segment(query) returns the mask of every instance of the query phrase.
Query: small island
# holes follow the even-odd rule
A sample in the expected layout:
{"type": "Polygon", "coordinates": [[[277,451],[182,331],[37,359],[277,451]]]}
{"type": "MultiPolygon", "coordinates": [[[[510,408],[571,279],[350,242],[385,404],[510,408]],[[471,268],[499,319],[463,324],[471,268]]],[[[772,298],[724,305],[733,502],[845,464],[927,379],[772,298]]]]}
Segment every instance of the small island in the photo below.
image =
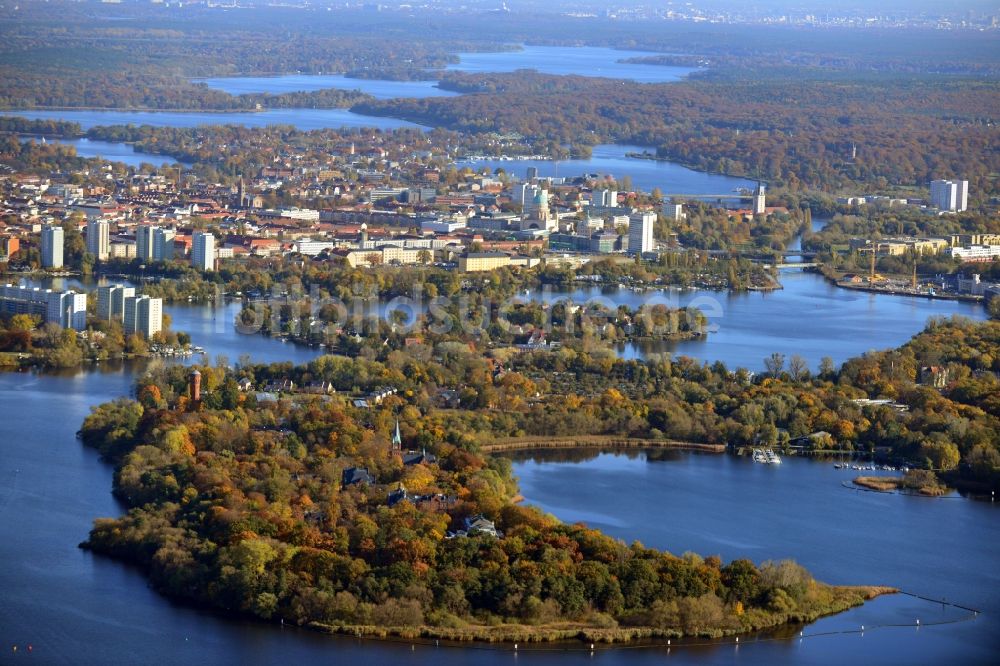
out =
{"type": "Polygon", "coordinates": [[[910,470],[903,476],[860,476],[854,479],[854,484],[867,489],[882,492],[894,492],[898,491],[918,494],[931,497],[939,497],[948,493],[948,488],[931,472],[927,470],[910,470]]]}

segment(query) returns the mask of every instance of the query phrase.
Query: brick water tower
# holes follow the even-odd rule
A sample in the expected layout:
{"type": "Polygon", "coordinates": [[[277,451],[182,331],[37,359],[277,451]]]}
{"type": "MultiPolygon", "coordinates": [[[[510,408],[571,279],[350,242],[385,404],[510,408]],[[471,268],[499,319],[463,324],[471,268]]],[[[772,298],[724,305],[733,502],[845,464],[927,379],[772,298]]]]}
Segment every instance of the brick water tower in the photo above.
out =
{"type": "Polygon", "coordinates": [[[189,376],[189,390],[190,398],[193,404],[196,404],[200,402],[201,380],[201,373],[197,370],[193,370],[189,376]]]}

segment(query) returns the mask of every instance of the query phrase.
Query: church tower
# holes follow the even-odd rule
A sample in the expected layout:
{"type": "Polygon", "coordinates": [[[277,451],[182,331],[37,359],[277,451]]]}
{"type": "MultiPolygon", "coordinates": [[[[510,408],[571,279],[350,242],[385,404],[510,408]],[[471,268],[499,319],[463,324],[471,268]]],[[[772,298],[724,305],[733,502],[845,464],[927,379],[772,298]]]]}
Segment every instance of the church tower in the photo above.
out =
{"type": "Polygon", "coordinates": [[[396,421],[395,430],[392,439],[392,451],[401,451],[402,441],[398,418],[396,421]]]}

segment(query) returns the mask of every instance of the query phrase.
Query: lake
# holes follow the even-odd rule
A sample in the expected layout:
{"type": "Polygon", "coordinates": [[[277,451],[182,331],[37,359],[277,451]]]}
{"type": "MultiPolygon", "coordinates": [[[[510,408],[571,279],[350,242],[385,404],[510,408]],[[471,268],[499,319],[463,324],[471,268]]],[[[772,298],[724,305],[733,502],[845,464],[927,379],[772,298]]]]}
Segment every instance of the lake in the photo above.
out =
{"type": "MultiPolygon", "coordinates": [[[[303,130],[348,127],[369,127],[387,130],[402,127],[421,127],[417,124],[393,118],[366,116],[343,109],[272,109],[255,113],[225,112],[171,112],[70,110],[48,111],[12,111],[3,113],[33,119],[76,121],[85,130],[98,125],[130,124],[177,127],[190,127],[215,124],[232,124],[255,127],[279,124],[292,125],[303,130]]],[[[458,71],[479,72],[507,72],[530,67],[549,74],[573,74],[635,80],[646,83],[675,81],[690,73],[693,68],[621,63],[617,60],[649,53],[593,47],[549,47],[527,46],[521,51],[459,54],[460,62],[448,68],[458,71]]],[[[404,82],[347,78],[341,75],[305,75],[296,74],[274,77],[229,77],[198,79],[213,87],[234,94],[271,92],[277,93],[333,87],[360,90],[379,98],[449,96],[453,93],[436,88],[436,81],[404,82]]]]}
{"type": "Polygon", "coordinates": [[[824,356],[830,356],[836,364],[871,350],[891,348],[900,345],[922,329],[929,317],[958,315],[983,320],[987,314],[981,304],[873,294],[839,288],[828,283],[820,275],[789,269],[778,276],[784,288],[778,291],[733,293],[704,290],[666,290],[642,292],[616,288],[585,287],[568,292],[548,291],[533,293],[530,297],[552,302],[568,298],[578,303],[595,302],[613,306],[625,303],[634,309],[643,305],[661,303],[675,307],[698,307],[704,311],[715,330],[704,337],[692,340],[631,342],[617,347],[624,358],[642,358],[651,353],[669,353],[689,356],[707,362],[721,361],[731,368],[762,369],[764,358],[775,352],[802,355],[814,371],[824,356]]]}
{"type": "Polygon", "coordinates": [[[84,131],[96,126],[121,125],[129,124],[159,127],[196,127],[202,125],[221,125],[230,124],[248,127],[264,127],[270,125],[290,125],[302,130],[311,130],[329,128],[352,128],[363,127],[387,130],[403,127],[422,127],[414,123],[392,118],[368,116],[354,113],[346,109],[272,109],[260,112],[177,112],[69,110],[57,111],[10,111],[3,114],[43,120],[60,120],[78,123],[84,131]]]}
{"type": "MultiPolygon", "coordinates": [[[[648,546],[680,554],[689,550],[704,555],[719,554],[725,562],[741,556],[756,560],[794,558],[822,581],[838,584],[882,584],[985,611],[976,621],[929,627],[930,622],[958,617],[956,610],[902,596],[883,597],[858,609],[822,621],[805,629],[806,634],[890,623],[922,622],[922,628],[874,630],[861,635],[836,636],[783,643],[740,646],[738,660],[759,663],[786,661],[815,664],[872,663],[987,663],[995,657],[996,637],[1000,632],[1000,505],[953,496],[941,499],[863,492],[841,487],[859,472],[834,469],[832,463],[785,457],[782,465],[761,465],[740,457],[664,451],[614,453],[556,451],[515,456],[515,469],[526,501],[569,522],[580,521],[627,541],[638,539],[648,546]]],[[[731,647],[713,652],[726,661],[736,660],[731,647]]]]}
{"type": "Polygon", "coordinates": [[[757,182],[742,178],[693,170],[673,162],[629,157],[629,153],[640,153],[645,149],[639,146],[619,144],[600,144],[593,147],[591,157],[587,159],[545,160],[466,160],[455,163],[459,167],[468,167],[476,171],[502,169],[525,180],[528,167],[536,169],[539,177],[572,178],[587,174],[597,174],[601,176],[612,176],[620,182],[625,175],[631,178],[634,189],[650,192],[657,187],[665,194],[718,194],[735,196],[737,188],[754,188],[757,182]]]}
{"type": "Polygon", "coordinates": [[[437,81],[399,81],[351,78],[343,75],[311,75],[293,74],[270,77],[227,77],[198,79],[197,82],[205,83],[209,88],[217,89],[233,95],[270,93],[275,95],[290,92],[309,92],[331,88],[360,91],[379,99],[388,99],[405,97],[416,98],[455,96],[459,93],[447,91],[437,87],[437,81]]]}
{"type": "MultiPolygon", "coordinates": [[[[979,320],[987,318],[982,304],[873,293],[837,288],[817,274],[795,269],[780,272],[781,291],[732,293],[723,291],[666,289],[651,291],[635,291],[625,288],[582,287],[570,290],[536,290],[523,298],[551,303],[566,299],[579,303],[596,302],[614,310],[620,303],[635,309],[645,304],[664,304],[674,307],[699,307],[715,330],[700,339],[677,341],[647,341],[619,344],[616,349],[622,358],[643,358],[654,353],[685,355],[707,362],[721,361],[731,368],[763,369],[763,360],[773,352],[802,355],[814,371],[824,356],[830,356],[837,365],[864,352],[898,346],[923,329],[929,318],[957,315],[979,320]]],[[[263,362],[289,360],[302,363],[321,352],[317,349],[280,342],[258,335],[241,335],[232,324],[242,306],[238,300],[218,305],[170,305],[164,310],[172,316],[172,329],[191,333],[193,344],[203,346],[211,355],[224,354],[234,363],[243,352],[263,362]]],[[[76,288],[80,282],[56,278],[31,283],[44,288],[76,288]]]]}
{"type": "MultiPolygon", "coordinates": [[[[567,463],[565,452],[543,464],[522,458],[516,467],[526,499],[568,521],[584,520],[619,537],[681,552],[688,550],[754,558],[793,557],[830,582],[886,583],[982,608],[988,612],[974,622],[919,629],[897,629],[750,645],[673,649],[669,658],[680,663],[807,661],[812,663],[936,661],[987,662],[998,631],[996,506],[963,499],[935,500],[852,492],[838,486],[848,475],[824,463],[789,460],[778,469],[728,457],[663,454],[622,456],[604,455],[567,463]]],[[[91,406],[128,394],[144,364],[119,362],[58,373],[0,373],[0,402],[7,416],[0,420],[0,590],[0,638],[7,646],[31,644],[40,663],[100,663],[225,664],[336,660],[448,665],[469,663],[511,663],[509,650],[415,647],[324,636],[293,628],[227,617],[169,602],[151,589],[140,571],[78,549],[95,517],[117,515],[123,509],[111,496],[112,469],[73,436],[91,406]]],[[[176,328],[189,331],[211,360],[222,354],[235,363],[243,352],[260,361],[307,361],[319,352],[259,336],[241,336],[231,326],[238,304],[167,307],[176,328]]],[[[809,626],[808,632],[833,631],[880,623],[939,618],[939,606],[893,596],[809,626]]],[[[916,329],[937,303],[874,295],[881,307],[913,311],[904,324],[916,329]]],[[[607,664],[663,663],[665,649],[597,652],[596,658],[607,664]]],[[[519,658],[539,663],[562,663],[582,655],[523,651],[519,658]]],[[[832,302],[845,317],[872,304],[834,298],[832,302]]],[[[47,284],[60,289],[76,283],[54,280],[47,284]]],[[[810,276],[815,294],[826,289],[810,276]]],[[[822,341],[830,346],[839,329],[822,341]]],[[[777,301],[791,291],[766,296],[777,301]]]]}
{"type": "Polygon", "coordinates": [[[541,73],[556,75],[573,75],[628,80],[644,83],[662,83],[678,81],[696,70],[695,68],[619,62],[625,59],[655,55],[650,52],[622,50],[599,47],[573,47],[524,45],[520,51],[468,53],[459,54],[460,62],[448,66],[448,70],[476,73],[509,72],[521,69],[533,69],[541,73]]]}
{"type": "MultiPolygon", "coordinates": [[[[559,75],[573,75],[631,80],[643,83],[662,83],[678,81],[692,72],[695,68],[626,63],[619,60],[651,55],[647,52],[629,51],[598,47],[523,46],[519,51],[459,53],[460,62],[448,65],[447,70],[473,73],[510,72],[522,69],[533,69],[541,73],[559,75]]],[[[458,94],[437,87],[437,81],[399,81],[351,78],[340,74],[321,74],[317,75],[289,74],[269,77],[249,76],[207,78],[195,80],[232,95],[269,93],[308,92],[329,88],[361,91],[379,99],[452,96],[458,94]]]]}
{"type": "MultiPolygon", "coordinates": [[[[111,162],[120,162],[133,167],[138,167],[144,163],[159,165],[166,163],[174,164],[179,163],[185,166],[191,166],[186,162],[181,162],[169,156],[146,153],[135,150],[131,144],[96,140],[84,137],[76,139],[46,139],[47,141],[75,147],[77,155],[84,158],[92,158],[99,157],[111,162]]],[[[41,137],[22,136],[21,141],[39,141],[41,137]]]]}

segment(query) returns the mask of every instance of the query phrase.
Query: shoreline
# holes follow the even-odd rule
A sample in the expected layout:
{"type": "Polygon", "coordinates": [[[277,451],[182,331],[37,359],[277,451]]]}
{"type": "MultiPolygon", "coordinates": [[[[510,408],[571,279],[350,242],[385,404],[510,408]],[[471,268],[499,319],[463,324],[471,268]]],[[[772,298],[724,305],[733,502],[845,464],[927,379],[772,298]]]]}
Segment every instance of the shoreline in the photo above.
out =
{"type": "Polygon", "coordinates": [[[523,437],[500,440],[480,447],[481,453],[492,454],[530,450],[589,448],[630,449],[669,449],[695,451],[710,453],[724,453],[727,449],[725,444],[709,444],[677,441],[673,440],[653,440],[637,438],[625,438],[617,436],[591,435],[551,437],[523,437]]]}
{"type": "Polygon", "coordinates": [[[917,297],[929,300],[938,300],[971,303],[983,303],[983,297],[962,294],[915,292],[878,288],[863,284],[856,285],[846,282],[839,278],[828,274],[821,270],[823,264],[818,267],[804,270],[818,274],[831,285],[848,290],[895,296],[917,297]]]}
{"type": "MultiPolygon", "coordinates": [[[[665,629],[649,626],[634,626],[605,628],[569,623],[561,623],[550,625],[502,625],[496,626],[478,625],[456,628],[423,625],[411,627],[383,627],[371,625],[333,625],[316,622],[308,623],[303,627],[324,633],[356,637],[360,639],[396,639],[450,641],[466,648],[468,643],[512,644],[515,652],[519,643],[588,642],[592,644],[599,643],[606,647],[643,641],[652,641],[654,645],[666,640],[689,638],[713,638],[739,637],[757,632],[778,629],[785,626],[804,625],[860,606],[880,596],[899,593],[900,589],[887,586],[835,586],[817,583],[820,588],[835,595],[828,605],[814,611],[776,614],[773,618],[757,615],[738,628],[719,628],[686,632],[680,629],[665,629]]],[[[665,647],[670,643],[661,643],[665,647]]]]}

